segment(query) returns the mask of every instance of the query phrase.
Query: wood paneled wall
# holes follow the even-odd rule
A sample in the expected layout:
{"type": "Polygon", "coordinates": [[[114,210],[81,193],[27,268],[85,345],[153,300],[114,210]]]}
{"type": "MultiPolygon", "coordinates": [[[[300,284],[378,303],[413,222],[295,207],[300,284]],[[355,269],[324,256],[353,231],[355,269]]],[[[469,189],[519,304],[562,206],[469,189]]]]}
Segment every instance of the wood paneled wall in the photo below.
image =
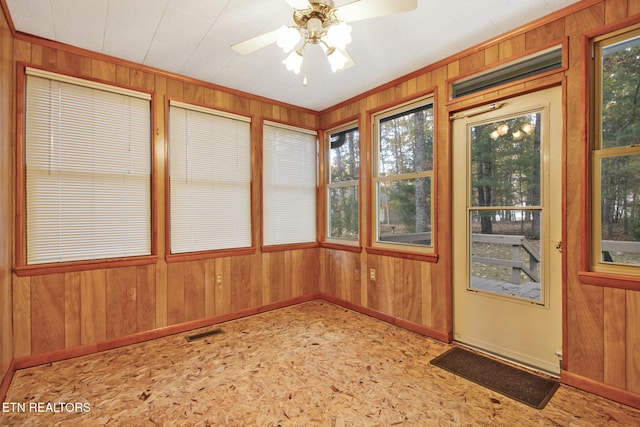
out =
{"type": "MultiPolygon", "coordinates": [[[[166,138],[165,107],[167,97],[236,113],[252,116],[254,241],[260,242],[260,227],[261,127],[263,119],[283,122],[307,128],[318,128],[317,112],[273,102],[189,79],[133,65],[120,60],[23,36],[16,36],[13,46],[15,64],[22,63],[147,91],[153,93],[155,136],[155,202],[157,225],[158,260],[155,264],[27,276],[13,275],[13,296],[2,301],[12,301],[14,342],[13,356],[17,358],[103,342],[161,328],[228,314],[318,294],[319,248],[262,253],[259,247],[254,254],[169,263],[165,259],[165,148],[166,138]]],[[[10,167],[2,169],[3,177],[12,167],[9,155],[1,158],[10,167]]],[[[2,103],[11,106],[16,98],[5,96],[2,103]]],[[[7,184],[8,190],[2,194],[12,194],[11,186],[7,184]]],[[[6,236],[14,234],[10,224],[6,236]]],[[[4,337],[11,343],[11,335],[2,333],[4,337]]],[[[13,61],[6,69],[15,69],[13,61]]],[[[3,202],[3,209],[13,204],[3,202]]],[[[5,227],[13,221],[3,221],[5,227]]],[[[2,213],[11,218],[11,212],[2,213]]]]}
{"type": "MultiPolygon", "coordinates": [[[[97,342],[322,292],[328,298],[390,317],[411,326],[419,326],[444,339],[451,336],[451,220],[451,153],[449,112],[549,84],[564,84],[566,104],[565,157],[565,250],[564,373],[584,387],[625,391],[624,401],[640,396],[640,292],[587,285],[580,282],[581,229],[585,164],[585,97],[583,34],[613,22],[640,14],[640,0],[583,0],[567,14],[558,13],[432,65],[318,114],[153,70],[135,67],[125,62],[20,36],[13,40],[4,21],[0,21],[0,36],[2,65],[0,112],[2,127],[0,184],[2,192],[0,222],[3,238],[0,248],[0,289],[1,365],[3,374],[12,357],[16,358],[97,342]],[[259,242],[260,125],[262,119],[282,121],[305,127],[327,129],[348,118],[359,117],[364,154],[361,171],[364,177],[371,172],[366,159],[372,137],[367,126],[367,112],[429,90],[435,91],[437,112],[437,220],[438,262],[429,262],[369,253],[365,247],[361,252],[316,248],[254,254],[183,262],[167,263],[161,255],[157,263],[150,265],[9,278],[12,245],[13,165],[12,127],[14,98],[13,87],[14,60],[152,91],[155,99],[157,212],[159,255],[164,254],[165,222],[164,194],[165,96],[253,116],[254,152],[254,238],[259,242]],[[558,41],[567,41],[568,70],[454,102],[447,101],[447,80],[470,73],[558,41]],[[369,280],[369,269],[376,268],[376,280],[369,280]]],[[[361,224],[365,236],[369,229],[369,201],[365,194],[362,200],[361,224]]]]}
{"type": "MultiPolygon", "coordinates": [[[[0,13],[0,95],[0,148],[0,385],[13,359],[12,308],[12,279],[11,275],[13,242],[12,236],[13,208],[13,143],[14,117],[13,113],[14,97],[13,38],[7,21],[3,13],[0,13]]],[[[0,389],[0,395],[4,394],[0,389]]]]}
{"type": "MultiPolygon", "coordinates": [[[[640,403],[640,292],[587,285],[579,281],[583,208],[583,177],[587,161],[584,157],[586,140],[585,121],[585,75],[584,34],[633,16],[640,22],[640,1],[635,0],[582,1],[566,13],[558,13],[444,60],[322,112],[320,117],[322,129],[327,129],[347,118],[358,116],[363,127],[370,111],[433,88],[437,97],[437,213],[438,263],[432,263],[368,254],[366,246],[360,255],[333,249],[323,249],[323,278],[320,290],[329,296],[439,331],[450,334],[452,311],[450,294],[451,280],[450,246],[451,234],[451,152],[449,112],[551,84],[563,84],[565,88],[566,119],[565,218],[557,218],[566,223],[564,252],[566,269],[564,331],[564,369],[568,380],[592,390],[609,389],[608,396],[617,395],[610,388],[620,389],[627,393],[621,400],[635,404],[640,403]],[[568,69],[536,79],[454,101],[448,101],[447,85],[449,79],[484,70],[494,64],[558,42],[566,42],[565,49],[568,53],[568,69]],[[369,280],[369,268],[377,269],[377,281],[369,280]]],[[[369,233],[369,199],[363,199],[363,233],[369,233]]],[[[371,150],[370,129],[361,128],[361,143],[366,153],[371,150]]],[[[370,165],[362,164],[363,174],[369,174],[370,165]]]]}

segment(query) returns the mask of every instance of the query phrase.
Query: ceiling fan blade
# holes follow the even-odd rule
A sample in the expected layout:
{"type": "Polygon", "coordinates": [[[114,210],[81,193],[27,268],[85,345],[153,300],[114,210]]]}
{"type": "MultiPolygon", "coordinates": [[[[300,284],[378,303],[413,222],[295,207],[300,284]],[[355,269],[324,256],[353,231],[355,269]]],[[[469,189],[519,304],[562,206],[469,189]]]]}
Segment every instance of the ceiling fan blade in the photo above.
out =
{"type": "Polygon", "coordinates": [[[292,8],[296,9],[301,10],[309,8],[310,4],[307,0],[285,0],[292,8]]]}
{"type": "Polygon", "coordinates": [[[403,12],[414,10],[417,8],[417,0],[396,0],[392,1],[386,0],[359,0],[336,8],[336,15],[340,21],[346,22],[350,22],[388,15],[403,12]]]}
{"type": "Polygon", "coordinates": [[[248,54],[267,46],[277,41],[277,36],[278,30],[274,30],[241,42],[232,45],[231,47],[237,52],[244,55],[248,54]]]}

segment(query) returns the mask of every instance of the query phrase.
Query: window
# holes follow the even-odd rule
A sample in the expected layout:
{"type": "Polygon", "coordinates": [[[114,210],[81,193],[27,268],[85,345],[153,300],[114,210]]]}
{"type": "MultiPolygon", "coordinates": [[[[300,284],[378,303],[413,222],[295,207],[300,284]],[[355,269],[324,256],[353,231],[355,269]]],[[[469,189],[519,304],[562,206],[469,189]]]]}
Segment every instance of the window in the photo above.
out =
{"type": "Polygon", "coordinates": [[[434,125],[433,104],[430,97],[374,115],[374,134],[375,138],[374,151],[373,188],[375,237],[374,246],[385,246],[390,248],[407,249],[408,244],[415,249],[428,248],[426,252],[432,251],[432,200],[434,157],[433,152],[434,138],[433,129],[434,125]]]}
{"type": "Polygon", "coordinates": [[[327,230],[326,234],[327,240],[335,240],[339,243],[357,243],[359,239],[359,132],[357,126],[351,125],[332,130],[327,134],[327,188],[326,192],[327,202],[327,230]]]}
{"type": "Polygon", "coordinates": [[[504,65],[492,70],[460,79],[451,85],[451,98],[454,99],[523,79],[534,76],[538,76],[544,73],[562,68],[563,64],[563,55],[562,46],[556,46],[507,63],[504,65]]]}
{"type": "Polygon", "coordinates": [[[251,226],[251,153],[250,122],[248,118],[172,101],[169,110],[169,160],[170,222],[170,252],[174,254],[250,247],[252,243],[251,226]]]}
{"type": "Polygon", "coordinates": [[[630,30],[620,31],[595,40],[594,87],[594,143],[592,155],[592,269],[596,271],[640,275],[640,138],[640,106],[640,26],[630,30]]]}
{"type": "Polygon", "coordinates": [[[317,177],[316,173],[317,155],[317,138],[315,132],[265,121],[263,135],[263,245],[280,245],[316,242],[316,199],[317,177]]]}
{"type": "Polygon", "coordinates": [[[149,95],[27,68],[25,102],[24,145],[24,158],[20,160],[25,166],[26,261],[28,265],[151,255],[151,112],[149,95]]]}

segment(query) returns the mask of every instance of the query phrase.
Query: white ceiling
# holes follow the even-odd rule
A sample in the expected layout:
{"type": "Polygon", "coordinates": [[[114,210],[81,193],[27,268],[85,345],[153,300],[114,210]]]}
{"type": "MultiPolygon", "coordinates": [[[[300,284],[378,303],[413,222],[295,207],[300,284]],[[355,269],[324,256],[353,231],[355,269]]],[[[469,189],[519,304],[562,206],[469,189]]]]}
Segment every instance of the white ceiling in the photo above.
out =
{"type": "MultiPolygon", "coordinates": [[[[5,0],[17,31],[45,38],[234,89],[314,110],[322,110],[489,39],[574,3],[579,0],[418,0],[418,8],[414,11],[370,19],[351,23],[353,42],[346,48],[357,65],[333,74],[318,46],[308,46],[306,53],[308,85],[303,87],[301,76],[286,70],[281,62],[286,56],[277,46],[271,45],[244,57],[229,48],[233,44],[292,23],[292,10],[285,0],[5,0]]],[[[336,7],[352,0],[335,0],[336,7]]]]}

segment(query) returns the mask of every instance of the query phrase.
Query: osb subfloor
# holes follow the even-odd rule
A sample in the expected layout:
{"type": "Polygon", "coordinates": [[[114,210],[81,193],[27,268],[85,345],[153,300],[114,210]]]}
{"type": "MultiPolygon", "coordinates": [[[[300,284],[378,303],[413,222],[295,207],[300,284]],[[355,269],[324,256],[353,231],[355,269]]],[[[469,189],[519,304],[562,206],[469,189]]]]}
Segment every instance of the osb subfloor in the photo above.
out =
{"type": "Polygon", "coordinates": [[[542,426],[639,425],[640,411],[563,385],[543,410],[536,410],[488,390],[431,365],[430,360],[451,346],[321,301],[314,301],[218,325],[203,330],[222,328],[225,333],[189,343],[184,338],[199,330],[17,372],[4,402],[23,403],[26,410],[0,413],[0,425],[97,425],[302,426],[450,426],[529,425],[542,426]],[[85,403],[90,412],[52,412],[47,403],[85,403]],[[32,403],[41,405],[38,410],[29,411],[32,403]]]}

